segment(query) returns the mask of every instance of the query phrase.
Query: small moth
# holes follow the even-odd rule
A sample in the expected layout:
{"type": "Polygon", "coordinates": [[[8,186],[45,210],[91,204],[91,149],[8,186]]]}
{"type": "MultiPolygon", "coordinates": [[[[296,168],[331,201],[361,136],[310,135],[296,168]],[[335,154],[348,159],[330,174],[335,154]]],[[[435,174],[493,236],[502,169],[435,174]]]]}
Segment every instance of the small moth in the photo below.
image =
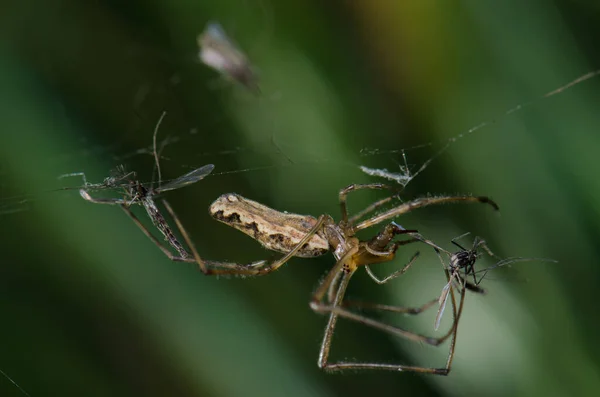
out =
{"type": "Polygon", "coordinates": [[[201,62],[245,86],[254,93],[259,94],[258,78],[247,57],[231,39],[227,35],[220,24],[216,22],[209,22],[204,31],[197,38],[197,42],[200,50],[198,55],[201,62]]]}

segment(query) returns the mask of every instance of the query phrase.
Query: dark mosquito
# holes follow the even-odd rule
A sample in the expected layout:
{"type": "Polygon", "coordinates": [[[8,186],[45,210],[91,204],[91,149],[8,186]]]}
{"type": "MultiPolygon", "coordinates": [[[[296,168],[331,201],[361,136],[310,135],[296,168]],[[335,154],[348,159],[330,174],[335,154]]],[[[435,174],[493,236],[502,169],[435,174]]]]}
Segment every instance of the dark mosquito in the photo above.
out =
{"type": "Polygon", "coordinates": [[[458,247],[459,251],[452,253],[442,248],[431,241],[424,238],[420,235],[414,235],[415,238],[433,247],[435,250],[442,264],[449,275],[448,282],[443,288],[438,301],[439,307],[435,322],[435,329],[438,329],[444,312],[450,290],[454,287],[460,290],[469,290],[476,293],[485,294],[485,290],[479,286],[482,281],[490,270],[517,262],[530,261],[535,261],[556,262],[555,260],[543,258],[536,258],[514,257],[502,259],[496,255],[490,250],[485,241],[479,237],[475,237],[472,248],[468,249],[465,248],[456,241],[470,233],[466,233],[451,240],[452,244],[458,247]],[[495,264],[479,271],[475,271],[475,264],[480,255],[480,250],[482,250],[490,256],[500,260],[495,264]],[[446,265],[440,253],[443,252],[449,257],[448,265],[446,265]],[[473,282],[467,280],[468,276],[472,276],[473,282]],[[476,276],[480,274],[479,280],[476,276]]]}

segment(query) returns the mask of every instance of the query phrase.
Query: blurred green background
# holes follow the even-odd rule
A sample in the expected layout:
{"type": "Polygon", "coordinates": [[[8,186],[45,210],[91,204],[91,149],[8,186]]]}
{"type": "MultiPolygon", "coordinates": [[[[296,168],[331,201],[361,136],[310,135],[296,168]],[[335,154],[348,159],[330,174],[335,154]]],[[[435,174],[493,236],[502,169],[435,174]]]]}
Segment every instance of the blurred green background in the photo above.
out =
{"type": "MultiPolygon", "coordinates": [[[[360,396],[369,395],[470,396],[591,396],[600,394],[600,317],[595,294],[600,281],[599,251],[600,83],[598,77],[502,118],[504,111],[537,98],[599,66],[600,5],[592,0],[410,1],[223,0],[219,1],[7,1],[0,12],[0,208],[2,264],[0,278],[0,368],[32,396],[360,396]],[[469,193],[492,196],[501,206],[500,216],[484,206],[448,206],[419,210],[398,220],[404,227],[416,229],[451,250],[450,239],[467,231],[485,238],[500,256],[552,257],[560,263],[523,263],[489,277],[486,296],[468,295],[452,373],[447,378],[397,373],[326,374],[315,365],[326,319],[309,310],[309,295],[334,261],[331,255],[317,259],[295,259],[274,275],[250,279],[204,277],[193,265],[169,262],[118,208],[85,203],[75,190],[56,191],[59,187],[80,185],[80,178],[56,179],[61,174],[84,171],[91,182],[99,182],[119,163],[137,171],[144,182],[152,179],[153,158],[148,154],[154,127],[162,111],[168,112],[158,137],[169,140],[162,158],[163,178],[173,178],[205,163],[215,163],[215,173],[197,185],[167,194],[204,257],[243,262],[274,257],[249,238],[210,219],[206,207],[219,195],[231,190],[281,210],[339,217],[337,191],[348,184],[375,180],[359,172],[358,165],[396,170],[403,160],[396,150],[432,143],[405,153],[413,172],[452,138],[489,119],[498,121],[458,140],[407,187],[405,199],[431,194],[469,193]],[[209,20],[219,21],[253,61],[261,77],[262,97],[219,79],[217,73],[196,61],[196,38],[209,20]]],[[[449,348],[421,346],[340,319],[331,357],[441,367],[449,348]]],[[[423,249],[423,256],[409,273],[385,286],[375,285],[361,270],[353,281],[348,295],[382,303],[418,305],[436,296],[444,283],[438,260],[423,249]]],[[[385,316],[386,321],[433,335],[434,312],[415,317],[385,316]]],[[[355,212],[382,195],[363,191],[350,198],[350,210],[355,212]]],[[[418,247],[403,250],[395,263],[374,269],[381,276],[401,266],[418,247]]],[[[9,380],[0,376],[0,396],[23,396],[9,380]]]]}

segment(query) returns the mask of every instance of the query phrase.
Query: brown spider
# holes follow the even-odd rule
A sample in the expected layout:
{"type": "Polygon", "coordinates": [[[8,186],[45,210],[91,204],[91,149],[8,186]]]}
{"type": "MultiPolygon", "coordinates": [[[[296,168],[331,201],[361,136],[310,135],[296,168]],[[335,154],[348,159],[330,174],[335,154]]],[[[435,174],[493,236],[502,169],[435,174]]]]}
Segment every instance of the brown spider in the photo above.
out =
{"type": "MultiPolygon", "coordinates": [[[[413,230],[407,230],[393,222],[387,225],[372,239],[363,241],[354,236],[358,231],[381,223],[421,207],[447,203],[463,202],[488,204],[497,210],[498,206],[488,197],[458,196],[426,197],[406,202],[361,221],[358,216],[348,217],[346,202],[348,193],[363,189],[389,189],[387,185],[379,184],[349,185],[340,191],[339,198],[342,215],[341,221],[337,224],[330,215],[322,215],[318,218],[302,215],[280,212],[233,193],[222,195],[210,205],[209,212],[214,218],[247,234],[268,249],[284,253],[283,257],[271,263],[262,261],[247,265],[227,264],[227,268],[205,268],[186,233],[182,231],[204,274],[263,275],[276,270],[294,256],[305,257],[316,257],[331,251],[336,259],[336,263],[314,292],[309,306],[316,312],[330,314],[319,356],[318,366],[329,371],[339,371],[349,369],[377,369],[419,372],[446,375],[450,369],[454,353],[456,330],[464,302],[464,287],[462,291],[458,311],[452,289],[448,290],[453,306],[454,321],[450,330],[440,338],[427,337],[385,324],[350,311],[347,306],[416,314],[433,305],[438,298],[418,308],[405,308],[363,303],[349,303],[344,301],[345,291],[353,274],[363,265],[375,281],[381,284],[393,279],[407,271],[416,258],[418,253],[400,270],[382,280],[377,279],[369,269],[369,265],[392,261],[399,246],[421,240],[417,238],[401,241],[393,241],[397,235],[417,232],[413,230]],[[444,368],[429,368],[373,363],[347,362],[329,363],[328,359],[331,342],[338,317],[343,317],[416,341],[436,346],[453,336],[447,362],[444,368]]],[[[381,200],[381,204],[370,205],[368,211],[359,212],[360,217],[377,209],[387,202],[381,200]]],[[[451,280],[450,273],[446,270],[447,280],[451,280]]]]}

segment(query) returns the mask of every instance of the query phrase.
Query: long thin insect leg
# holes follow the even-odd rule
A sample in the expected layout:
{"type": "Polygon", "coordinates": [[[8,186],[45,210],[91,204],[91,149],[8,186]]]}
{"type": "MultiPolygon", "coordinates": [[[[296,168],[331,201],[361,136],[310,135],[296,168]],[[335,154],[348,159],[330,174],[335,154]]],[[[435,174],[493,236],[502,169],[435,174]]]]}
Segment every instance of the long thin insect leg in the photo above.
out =
{"type": "Polygon", "coordinates": [[[200,256],[194,244],[179,218],[174,211],[168,202],[164,199],[161,199],[162,203],[167,210],[174,221],[179,231],[183,237],[192,253],[194,260],[199,266],[201,271],[205,274],[210,274],[204,261],[200,256]]]}
{"type": "Polygon", "coordinates": [[[125,204],[120,206],[123,210],[143,232],[170,260],[178,262],[195,262],[195,259],[191,257],[185,257],[177,255],[173,255],[170,250],[151,233],[146,226],[144,226],[134,213],[125,204]]]}
{"type": "Polygon", "coordinates": [[[87,201],[98,204],[117,205],[129,205],[128,201],[123,199],[107,198],[93,198],[86,190],[82,189],[81,188],[80,193],[81,197],[87,201]]]}
{"type": "MultiPolygon", "coordinates": [[[[477,247],[480,247],[484,249],[488,255],[499,260],[501,260],[501,258],[492,252],[485,241],[485,240],[477,238],[476,239],[475,243],[477,247]]],[[[483,279],[487,273],[487,270],[480,278],[478,282],[476,278],[476,273],[473,269],[472,273],[473,275],[474,285],[476,286],[480,285],[479,284],[483,279]]]]}
{"type": "Polygon", "coordinates": [[[446,373],[443,375],[446,375],[450,372],[454,356],[457,337],[457,333],[459,321],[463,311],[466,289],[462,287],[460,301],[459,306],[457,311],[456,306],[456,302],[453,289],[451,289],[450,293],[450,297],[452,302],[454,319],[453,324],[453,335],[450,344],[449,354],[447,359],[446,366],[446,373]]]}

